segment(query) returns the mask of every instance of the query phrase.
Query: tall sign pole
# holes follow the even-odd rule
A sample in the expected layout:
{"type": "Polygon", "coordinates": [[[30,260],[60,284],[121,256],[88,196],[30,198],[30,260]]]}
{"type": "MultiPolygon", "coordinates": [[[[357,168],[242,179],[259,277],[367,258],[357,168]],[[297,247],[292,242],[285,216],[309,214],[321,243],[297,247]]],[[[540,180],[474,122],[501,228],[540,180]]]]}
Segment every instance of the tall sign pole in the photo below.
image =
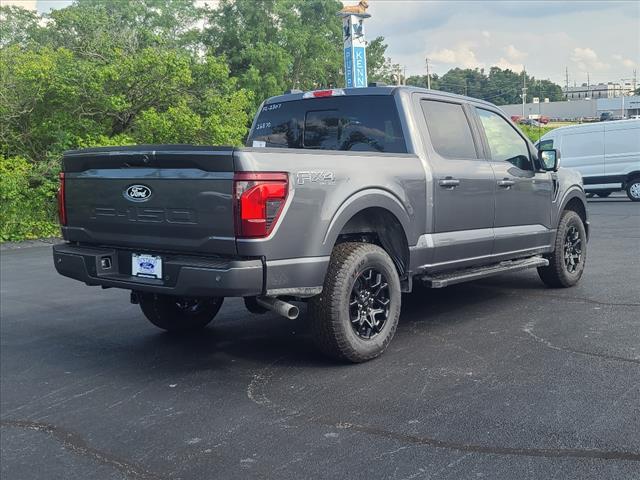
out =
{"type": "Polygon", "coordinates": [[[351,7],[346,7],[338,14],[342,17],[343,29],[344,59],[344,65],[345,83],[347,88],[362,88],[368,86],[367,77],[366,48],[364,20],[372,16],[366,13],[367,2],[361,1],[359,5],[351,7]]]}

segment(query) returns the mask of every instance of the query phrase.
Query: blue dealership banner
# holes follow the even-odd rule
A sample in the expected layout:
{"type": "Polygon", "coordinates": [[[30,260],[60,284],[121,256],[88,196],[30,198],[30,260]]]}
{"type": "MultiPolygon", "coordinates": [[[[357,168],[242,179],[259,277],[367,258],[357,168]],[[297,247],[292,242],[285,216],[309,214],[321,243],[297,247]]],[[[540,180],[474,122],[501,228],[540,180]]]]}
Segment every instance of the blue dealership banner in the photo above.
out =
{"type": "Polygon", "coordinates": [[[364,47],[354,47],[354,59],[353,63],[354,67],[354,87],[359,88],[367,87],[366,53],[364,47]]]}
{"type": "Polygon", "coordinates": [[[362,88],[367,86],[366,41],[365,41],[363,20],[362,16],[356,15],[344,15],[343,20],[344,52],[344,64],[345,86],[348,88],[362,88]]]}
{"type": "Polygon", "coordinates": [[[344,66],[346,85],[347,88],[353,88],[353,82],[354,75],[353,72],[352,49],[352,48],[344,48],[344,66]]]}

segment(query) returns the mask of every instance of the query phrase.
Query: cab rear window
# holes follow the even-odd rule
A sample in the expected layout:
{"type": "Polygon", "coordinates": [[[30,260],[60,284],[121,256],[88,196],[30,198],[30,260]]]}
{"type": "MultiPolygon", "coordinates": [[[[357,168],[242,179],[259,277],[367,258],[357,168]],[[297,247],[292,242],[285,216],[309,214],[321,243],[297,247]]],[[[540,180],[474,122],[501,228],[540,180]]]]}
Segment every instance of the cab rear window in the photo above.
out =
{"type": "Polygon", "coordinates": [[[263,107],[248,138],[247,146],[258,146],[284,148],[395,153],[407,153],[407,148],[400,124],[395,102],[392,96],[347,96],[307,99],[270,104],[263,107]]]}

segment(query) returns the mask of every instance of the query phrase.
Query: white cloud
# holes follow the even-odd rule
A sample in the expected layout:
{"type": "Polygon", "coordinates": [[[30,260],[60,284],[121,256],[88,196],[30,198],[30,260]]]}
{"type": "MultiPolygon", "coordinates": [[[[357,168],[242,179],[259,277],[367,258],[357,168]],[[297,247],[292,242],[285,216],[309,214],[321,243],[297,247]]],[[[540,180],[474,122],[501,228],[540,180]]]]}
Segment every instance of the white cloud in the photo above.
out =
{"type": "Polygon", "coordinates": [[[601,2],[576,0],[569,2],[553,2],[553,8],[541,8],[540,1],[479,1],[375,0],[369,2],[372,18],[367,20],[367,36],[371,39],[381,35],[389,46],[386,54],[395,62],[406,66],[408,75],[423,75],[425,71],[424,58],[433,52],[439,58],[449,61],[461,59],[462,63],[447,63],[430,58],[432,70],[440,76],[453,67],[472,67],[497,65],[503,68],[518,68],[524,63],[529,74],[542,79],[547,78],[564,86],[567,67],[571,84],[584,82],[588,71],[593,82],[605,82],[631,76],[633,68],[640,69],[640,45],[637,41],[637,32],[640,13],[636,2],[605,1],[601,2]],[[587,47],[596,52],[595,65],[591,65],[593,58],[588,62],[580,56],[587,47]],[[516,58],[507,51],[509,44],[527,57],[516,58]],[[636,62],[636,66],[629,68],[630,60],[636,62]],[[613,58],[614,53],[621,55],[619,60],[613,58]],[[576,58],[574,48],[580,48],[576,58]],[[466,41],[466,49],[459,46],[466,41]],[[594,32],[599,32],[596,43],[594,32]]]}
{"type": "Polygon", "coordinates": [[[36,0],[2,0],[2,6],[15,6],[25,8],[25,9],[35,11],[36,9],[36,0]]]}
{"type": "Polygon", "coordinates": [[[594,50],[590,48],[575,47],[572,52],[571,59],[578,67],[579,69],[584,71],[595,70],[604,70],[609,68],[609,64],[603,62],[599,60],[598,56],[594,50]]]}
{"type": "Polygon", "coordinates": [[[512,61],[518,61],[522,60],[527,57],[528,54],[519,50],[513,45],[508,45],[508,46],[504,48],[504,50],[506,54],[508,59],[512,61]]]}
{"type": "Polygon", "coordinates": [[[633,68],[639,65],[638,64],[638,63],[628,58],[623,57],[623,55],[619,54],[615,54],[611,57],[621,63],[624,66],[629,68],[633,68]]]}
{"type": "Polygon", "coordinates": [[[469,42],[460,42],[452,49],[446,48],[434,51],[428,54],[429,58],[436,62],[463,67],[464,68],[481,68],[485,65],[477,60],[474,50],[472,50],[473,44],[469,42]]]}
{"type": "Polygon", "coordinates": [[[524,65],[521,63],[514,63],[502,57],[496,62],[494,62],[492,66],[496,66],[503,70],[509,69],[515,72],[520,72],[524,70],[524,65]]]}

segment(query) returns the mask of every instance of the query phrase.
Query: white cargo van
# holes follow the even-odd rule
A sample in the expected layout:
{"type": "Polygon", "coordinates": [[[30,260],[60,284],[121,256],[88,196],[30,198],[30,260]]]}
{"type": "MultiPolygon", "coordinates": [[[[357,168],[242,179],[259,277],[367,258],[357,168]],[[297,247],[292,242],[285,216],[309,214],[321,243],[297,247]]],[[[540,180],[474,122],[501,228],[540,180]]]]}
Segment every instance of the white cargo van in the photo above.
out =
{"type": "Polygon", "coordinates": [[[583,176],[585,191],[603,197],[610,195],[613,191],[625,190],[632,201],[640,201],[640,120],[633,119],[585,124],[558,128],[546,133],[539,141],[538,148],[542,150],[559,149],[561,153],[561,166],[578,170],[583,176]]]}

